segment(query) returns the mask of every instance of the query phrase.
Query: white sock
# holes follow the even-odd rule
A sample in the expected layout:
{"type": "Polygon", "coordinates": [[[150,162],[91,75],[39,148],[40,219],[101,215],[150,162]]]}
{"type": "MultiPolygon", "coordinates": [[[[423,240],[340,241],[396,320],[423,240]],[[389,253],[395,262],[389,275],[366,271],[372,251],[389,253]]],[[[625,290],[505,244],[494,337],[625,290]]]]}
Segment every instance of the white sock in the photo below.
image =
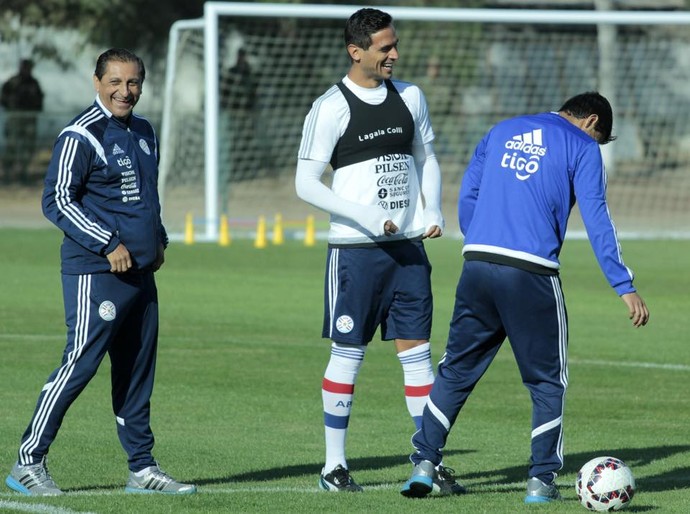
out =
{"type": "Polygon", "coordinates": [[[326,449],[326,460],[324,468],[325,472],[329,472],[339,465],[347,469],[347,464],[345,456],[345,446],[347,431],[354,393],[354,387],[358,373],[364,358],[366,346],[345,345],[333,342],[331,349],[331,356],[323,378],[322,387],[326,449]]]}
{"type": "Polygon", "coordinates": [[[426,343],[398,353],[398,357],[402,365],[404,378],[406,404],[409,412],[412,417],[417,429],[421,429],[423,410],[425,406],[434,381],[434,375],[431,361],[430,342],[426,343]]]}
{"type": "Polygon", "coordinates": [[[152,466],[149,466],[137,472],[134,472],[134,475],[138,477],[142,477],[143,476],[150,470],[152,466]]]}

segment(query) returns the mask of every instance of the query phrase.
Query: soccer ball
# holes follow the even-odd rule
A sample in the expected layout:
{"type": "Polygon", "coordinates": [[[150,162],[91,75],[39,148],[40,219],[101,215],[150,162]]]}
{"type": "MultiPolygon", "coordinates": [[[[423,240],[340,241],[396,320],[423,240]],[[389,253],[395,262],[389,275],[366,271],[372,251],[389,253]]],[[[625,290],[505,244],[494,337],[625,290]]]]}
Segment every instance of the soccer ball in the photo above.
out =
{"type": "Polygon", "coordinates": [[[579,501],[588,510],[601,512],[622,510],[628,506],[635,494],[635,480],[629,467],[622,460],[608,456],[601,456],[593,459],[584,464],[578,472],[576,484],[576,490],[579,501]]]}

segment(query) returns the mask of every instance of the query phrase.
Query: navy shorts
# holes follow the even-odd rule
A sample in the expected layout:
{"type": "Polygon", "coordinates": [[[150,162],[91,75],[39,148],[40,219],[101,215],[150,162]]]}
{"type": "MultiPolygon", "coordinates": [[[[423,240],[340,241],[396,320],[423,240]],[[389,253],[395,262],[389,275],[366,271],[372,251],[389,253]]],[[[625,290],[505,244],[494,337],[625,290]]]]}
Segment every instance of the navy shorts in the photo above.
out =
{"type": "Polygon", "coordinates": [[[325,280],[323,337],[339,343],[367,345],[380,325],[381,339],[428,340],[431,333],[433,302],[430,279],[431,267],[422,241],[408,241],[373,247],[329,247],[325,280]]]}

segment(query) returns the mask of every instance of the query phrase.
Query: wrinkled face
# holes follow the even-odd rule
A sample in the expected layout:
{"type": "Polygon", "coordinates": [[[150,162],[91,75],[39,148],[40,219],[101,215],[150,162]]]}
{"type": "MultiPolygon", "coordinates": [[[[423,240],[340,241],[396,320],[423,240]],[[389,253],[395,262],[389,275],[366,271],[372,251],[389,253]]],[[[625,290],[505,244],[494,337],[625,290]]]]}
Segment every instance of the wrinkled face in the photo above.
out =
{"type": "Polygon", "coordinates": [[[373,87],[379,84],[384,80],[392,78],[394,63],[398,60],[399,56],[397,49],[398,39],[394,28],[392,25],[375,33],[371,37],[372,43],[367,50],[352,45],[349,50],[353,61],[357,62],[359,66],[359,78],[366,84],[361,84],[369,87],[373,87]]]}
{"type": "Polygon", "coordinates": [[[127,118],[140,98],[142,91],[142,82],[138,64],[134,62],[109,61],[101,79],[94,75],[94,86],[103,105],[117,118],[127,118]]]}

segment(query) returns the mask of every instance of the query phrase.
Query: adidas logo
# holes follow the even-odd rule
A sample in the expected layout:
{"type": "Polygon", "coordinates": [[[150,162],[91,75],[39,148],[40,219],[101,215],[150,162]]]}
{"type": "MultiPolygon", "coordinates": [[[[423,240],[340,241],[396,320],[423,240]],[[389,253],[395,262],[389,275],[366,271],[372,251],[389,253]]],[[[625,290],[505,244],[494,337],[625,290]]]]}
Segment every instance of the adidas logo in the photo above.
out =
{"type": "Polygon", "coordinates": [[[543,145],[543,138],[542,129],[538,129],[514,136],[513,138],[505,143],[505,148],[511,150],[517,150],[532,155],[544,156],[546,153],[546,149],[543,145]]]}
{"type": "Polygon", "coordinates": [[[113,146],[112,155],[124,154],[125,152],[121,149],[117,143],[113,146]]]}

